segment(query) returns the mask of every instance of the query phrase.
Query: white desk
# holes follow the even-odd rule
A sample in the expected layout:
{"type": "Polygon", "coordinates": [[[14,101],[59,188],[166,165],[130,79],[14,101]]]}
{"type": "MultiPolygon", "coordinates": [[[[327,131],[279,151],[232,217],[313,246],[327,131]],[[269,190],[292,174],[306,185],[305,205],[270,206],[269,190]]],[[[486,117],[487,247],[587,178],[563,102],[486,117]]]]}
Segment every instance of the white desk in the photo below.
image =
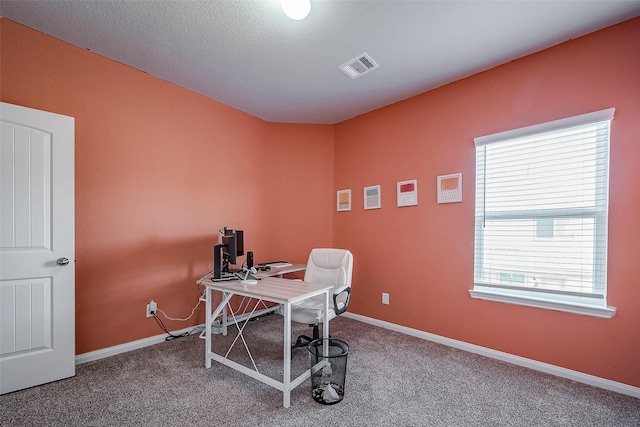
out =
{"type": "MultiPolygon", "coordinates": [[[[329,310],[329,292],[333,286],[316,285],[301,281],[296,281],[275,277],[265,277],[258,281],[258,285],[244,285],[239,281],[213,282],[206,275],[198,282],[206,287],[205,296],[206,303],[205,350],[205,368],[211,368],[211,360],[214,360],[254,378],[283,392],[283,406],[287,409],[290,405],[290,391],[311,376],[311,369],[306,371],[295,379],[291,380],[291,304],[319,295],[324,295],[324,311],[325,315],[323,333],[325,339],[329,337],[329,323],[327,318],[329,310]],[[238,295],[256,299],[258,302],[265,301],[281,304],[284,318],[283,349],[283,381],[276,380],[260,373],[254,364],[253,369],[249,368],[212,351],[212,337],[211,330],[213,321],[222,313],[222,333],[226,336],[228,327],[226,308],[233,295],[238,295]],[[212,302],[213,291],[218,291],[222,293],[222,301],[213,311],[212,302]]],[[[242,325],[238,324],[238,333],[244,342],[242,332],[247,323],[245,321],[242,325]]]]}
{"type": "MultiPolygon", "coordinates": [[[[274,267],[264,271],[260,270],[252,276],[261,279],[268,277],[276,276],[282,278],[285,274],[297,272],[306,270],[307,264],[292,264],[285,267],[274,267]]],[[[263,304],[264,308],[250,313],[236,313],[236,320],[246,320],[247,316],[250,318],[254,316],[264,315],[277,310],[280,306],[267,307],[263,304]]],[[[207,284],[211,281],[212,273],[210,272],[202,277],[196,282],[199,286],[203,285],[206,280],[207,284]]],[[[200,336],[200,338],[204,339],[205,330],[200,336]]],[[[207,299],[201,296],[200,300],[204,301],[207,299]]],[[[246,309],[249,305],[249,301],[246,301],[246,309]]]]}

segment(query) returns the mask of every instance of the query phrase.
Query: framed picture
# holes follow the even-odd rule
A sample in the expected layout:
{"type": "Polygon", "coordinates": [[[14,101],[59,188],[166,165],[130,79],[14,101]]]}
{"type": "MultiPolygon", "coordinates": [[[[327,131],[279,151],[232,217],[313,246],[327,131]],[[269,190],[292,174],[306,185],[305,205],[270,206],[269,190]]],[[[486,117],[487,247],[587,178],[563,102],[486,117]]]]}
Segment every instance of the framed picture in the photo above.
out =
{"type": "Polygon", "coordinates": [[[351,189],[346,189],[344,190],[337,190],[337,211],[351,211],[351,189]]]}
{"type": "Polygon", "coordinates": [[[413,206],[418,204],[417,184],[417,180],[413,180],[403,181],[397,183],[397,207],[409,206],[413,206]]]}
{"type": "Polygon", "coordinates": [[[380,185],[376,185],[374,186],[364,187],[364,210],[373,209],[377,209],[381,208],[381,202],[380,185]]]}
{"type": "Polygon", "coordinates": [[[458,173],[454,174],[439,176],[437,178],[437,203],[447,203],[462,202],[462,173],[458,173]]]}

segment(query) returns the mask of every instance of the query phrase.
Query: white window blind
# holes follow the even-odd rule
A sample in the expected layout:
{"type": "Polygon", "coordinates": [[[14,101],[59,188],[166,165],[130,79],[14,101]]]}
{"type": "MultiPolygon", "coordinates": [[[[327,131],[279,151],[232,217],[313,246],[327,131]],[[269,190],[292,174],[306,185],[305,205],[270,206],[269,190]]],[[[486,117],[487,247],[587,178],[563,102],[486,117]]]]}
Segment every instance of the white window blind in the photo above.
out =
{"type": "Polygon", "coordinates": [[[608,216],[609,131],[615,109],[610,109],[475,139],[476,147],[476,180],[474,297],[494,296],[498,300],[552,308],[571,306],[606,307],[607,226],[608,216]]]}

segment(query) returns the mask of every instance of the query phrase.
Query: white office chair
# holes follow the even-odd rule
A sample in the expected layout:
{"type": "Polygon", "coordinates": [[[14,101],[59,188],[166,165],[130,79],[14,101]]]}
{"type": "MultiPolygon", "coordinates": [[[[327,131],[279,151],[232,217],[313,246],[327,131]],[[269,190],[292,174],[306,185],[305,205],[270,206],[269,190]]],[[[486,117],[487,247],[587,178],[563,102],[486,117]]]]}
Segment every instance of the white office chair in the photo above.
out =
{"type": "MultiPolygon", "coordinates": [[[[353,262],[353,257],[350,251],[342,249],[324,248],[316,248],[311,251],[303,281],[316,284],[331,285],[335,288],[330,292],[329,321],[347,310],[350,298],[353,262]]],[[[305,323],[313,327],[312,338],[305,335],[299,336],[292,348],[307,346],[312,340],[319,339],[319,324],[324,320],[324,296],[304,300],[298,304],[292,305],[291,312],[291,320],[300,323],[305,323]]]]}

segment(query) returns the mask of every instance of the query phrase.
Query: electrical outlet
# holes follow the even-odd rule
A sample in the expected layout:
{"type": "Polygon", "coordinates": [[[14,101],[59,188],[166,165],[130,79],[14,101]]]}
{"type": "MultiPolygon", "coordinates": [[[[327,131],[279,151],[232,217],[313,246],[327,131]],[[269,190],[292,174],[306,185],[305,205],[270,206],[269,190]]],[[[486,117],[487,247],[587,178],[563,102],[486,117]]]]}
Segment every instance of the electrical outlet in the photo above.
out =
{"type": "Polygon", "coordinates": [[[149,317],[153,317],[156,313],[157,309],[157,305],[155,301],[151,300],[149,304],[147,304],[146,309],[146,316],[149,317]]]}
{"type": "Polygon", "coordinates": [[[382,293],[382,303],[388,305],[389,303],[389,294],[387,293],[382,293]]]}

